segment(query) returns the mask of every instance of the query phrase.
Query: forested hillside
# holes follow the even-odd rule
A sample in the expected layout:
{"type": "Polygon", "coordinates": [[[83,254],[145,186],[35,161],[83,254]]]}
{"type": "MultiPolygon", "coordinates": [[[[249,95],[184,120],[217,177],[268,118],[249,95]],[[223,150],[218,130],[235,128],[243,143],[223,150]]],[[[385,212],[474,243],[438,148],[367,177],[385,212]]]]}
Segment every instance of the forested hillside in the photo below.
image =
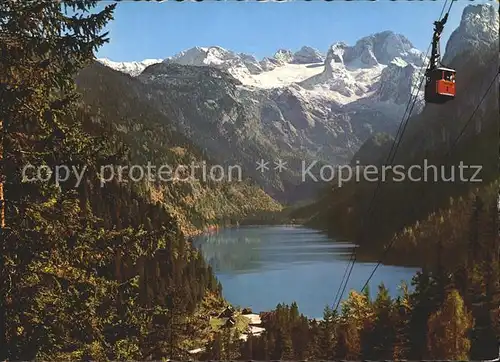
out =
{"type": "Polygon", "coordinates": [[[0,345],[2,360],[40,360],[83,359],[102,360],[160,358],[168,356],[185,356],[189,342],[210,337],[203,330],[197,309],[209,301],[220,301],[220,286],[201,256],[185,239],[176,216],[161,202],[153,203],[134,183],[120,184],[115,180],[101,187],[99,176],[100,166],[116,162],[132,162],[106,127],[98,128],[98,136],[87,132],[95,127],[95,114],[80,101],[73,80],[78,71],[93,62],[94,51],[106,41],[100,34],[104,26],[111,18],[115,5],[106,6],[103,11],[93,14],[85,13],[96,5],[96,1],[77,0],[63,2],[76,17],[69,16],[58,2],[29,2],[3,1],[0,5],[2,16],[0,27],[1,66],[0,119],[2,123],[2,167],[1,258],[0,345]],[[80,184],[74,175],[57,185],[51,172],[59,165],[78,168],[88,167],[80,184]],[[45,166],[38,179],[27,181],[21,171],[25,165],[45,166]]]}
{"type": "Polygon", "coordinates": [[[351,290],[346,301],[342,302],[339,309],[326,307],[322,321],[311,320],[299,314],[298,305],[278,305],[274,311],[262,314],[263,326],[267,330],[262,337],[252,337],[246,342],[221,343],[212,347],[205,357],[215,359],[225,359],[234,358],[262,360],[269,359],[308,360],[479,360],[492,359],[498,356],[500,344],[500,246],[497,195],[499,183],[495,182],[488,187],[472,193],[466,197],[451,200],[449,207],[406,229],[395,237],[392,255],[394,260],[407,254],[415,254],[415,250],[426,256],[422,271],[416,274],[410,287],[404,283],[400,284],[400,297],[391,298],[388,289],[383,285],[379,286],[375,299],[371,300],[368,288],[361,292],[351,290]]]}
{"type": "MultiPolygon", "coordinates": [[[[495,43],[483,39],[496,38],[494,33],[482,39],[468,40],[475,48],[460,51],[452,44],[446,48],[454,50],[454,57],[448,65],[457,70],[459,88],[455,100],[443,105],[427,104],[421,114],[410,118],[402,138],[378,133],[363,145],[352,161],[352,165],[377,166],[380,171],[397,149],[391,165],[402,165],[406,171],[413,165],[436,165],[437,181],[429,168],[429,179],[418,182],[390,180],[396,172],[389,172],[383,182],[354,181],[326,193],[322,199],[295,212],[294,217],[310,217],[310,224],[361,243],[356,260],[377,257],[383,264],[420,265],[423,270],[414,277],[412,293],[403,285],[402,297],[391,300],[384,286],[380,286],[376,300],[370,301],[366,289],[362,294],[352,291],[338,313],[325,312],[324,322],[311,322],[304,330],[294,308],[278,308],[275,313],[290,322],[288,331],[275,327],[275,336],[252,343],[259,346],[257,353],[291,354],[295,359],[305,353],[316,358],[347,359],[435,359],[476,360],[497,358],[500,339],[500,265],[498,151],[498,29],[495,43]],[[308,342],[306,349],[294,339],[295,328],[301,328],[308,342]],[[465,179],[461,179],[459,165],[475,167],[464,172],[465,179]],[[471,178],[479,167],[477,182],[471,178]],[[328,348],[320,349],[326,337],[328,348]]],[[[459,29],[470,28],[468,15],[483,11],[492,13],[493,7],[477,5],[466,9],[459,29]]],[[[461,37],[453,35],[451,40],[462,43],[461,37]]]]}
{"type": "MultiPolygon", "coordinates": [[[[495,359],[500,337],[500,249],[497,193],[498,188],[496,128],[498,92],[492,90],[478,109],[480,121],[466,131],[449,158],[441,159],[482,97],[495,73],[488,61],[496,49],[481,49],[479,56],[471,52],[454,63],[469,92],[461,92],[454,102],[439,108],[428,106],[410,128],[398,162],[408,165],[424,158],[449,165],[460,161],[483,165],[482,184],[446,183],[385,183],[361,243],[381,252],[383,246],[391,246],[390,260],[418,259],[423,271],[414,277],[412,291],[403,284],[401,296],[393,300],[382,284],[374,301],[367,290],[351,293],[340,309],[326,307],[323,321],[312,321],[301,315],[296,304],[276,306],[276,310],[261,314],[265,332],[259,337],[250,335],[246,342],[240,341],[239,328],[213,328],[209,316],[225,307],[220,285],[199,251],[188,241],[187,236],[210,225],[231,223],[247,216],[273,219],[281,206],[248,182],[120,182],[116,177],[103,183],[103,165],[184,164],[211,158],[175,130],[170,119],[147,103],[147,92],[137,80],[95,64],[95,52],[108,40],[103,30],[113,18],[114,5],[99,6],[96,0],[30,1],[3,0],[0,4],[0,156],[0,359],[5,360],[186,360],[198,346],[201,359],[495,359]],[[57,180],[57,166],[67,166],[63,180],[57,180]],[[33,172],[23,172],[28,165],[33,172]]],[[[355,235],[374,184],[350,184],[332,193],[326,189],[324,200],[293,214],[311,217],[314,225],[347,235],[355,235]]],[[[366,148],[383,148],[387,140],[382,136],[366,148]]]]}
{"type": "MultiPolygon", "coordinates": [[[[166,114],[162,113],[147,96],[151,91],[137,79],[104,66],[96,62],[82,70],[77,77],[78,89],[82,92],[83,100],[93,116],[95,123],[88,131],[98,135],[102,128],[111,129],[115,139],[128,147],[131,164],[146,166],[149,161],[157,170],[163,165],[169,165],[173,170],[177,167],[206,164],[207,169],[216,164],[207,153],[202,151],[183,135],[175,130],[175,126],[166,114]]],[[[142,182],[140,186],[144,194],[151,200],[165,205],[170,213],[175,216],[184,232],[193,233],[213,225],[233,224],[249,216],[265,212],[280,211],[280,205],[247,179],[246,169],[241,171],[242,181],[237,180],[237,173],[231,174],[232,180],[220,181],[204,178],[200,171],[190,181],[142,182]]]]}

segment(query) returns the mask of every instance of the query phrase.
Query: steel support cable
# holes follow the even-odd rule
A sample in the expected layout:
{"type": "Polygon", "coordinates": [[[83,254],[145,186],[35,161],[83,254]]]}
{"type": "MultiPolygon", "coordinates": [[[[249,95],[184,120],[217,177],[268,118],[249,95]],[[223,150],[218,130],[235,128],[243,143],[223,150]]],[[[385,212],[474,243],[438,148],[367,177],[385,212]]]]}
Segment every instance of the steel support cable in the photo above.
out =
{"type": "MultiPolygon", "coordinates": [[[[422,85],[425,78],[425,70],[421,76],[421,80],[415,91],[415,96],[412,92],[404,113],[403,118],[398,128],[398,130],[387,159],[386,165],[390,159],[392,164],[403,135],[406,129],[407,124],[417,99],[418,93],[422,85]],[[414,99],[407,118],[405,122],[404,119],[413,97],[414,99]],[[396,144],[396,149],[393,148],[396,144]],[[394,150],[394,155],[392,152],[394,150]],[[399,133],[400,135],[398,140],[399,133]]],[[[356,248],[353,249],[350,260],[346,267],[346,271],[338,290],[335,298],[337,301],[335,308],[337,311],[344,294],[356,260],[356,248]],[[344,278],[347,273],[347,279],[344,278]],[[344,279],[345,279],[345,283],[343,284],[344,279]]],[[[371,207],[381,183],[379,179],[369,204],[367,214],[370,214],[372,207],[371,207]]],[[[440,14],[439,19],[441,19],[448,0],[446,0],[440,14]]],[[[448,14],[455,0],[451,0],[447,13],[448,14]]],[[[363,220],[360,230],[363,230],[367,216],[363,220]]],[[[426,53],[426,58],[432,44],[431,41],[426,53]]],[[[360,290],[362,290],[367,286],[366,285],[360,290]]]]}
{"type": "MultiPolygon", "coordinates": [[[[500,69],[495,75],[481,99],[469,118],[462,128],[459,134],[455,139],[448,151],[445,155],[445,157],[449,156],[453,148],[457,145],[459,140],[462,136],[472,120],[473,120],[476,113],[479,109],[491,89],[497,78],[500,73],[500,69]]],[[[393,238],[384,252],[382,256],[368,278],[361,290],[362,290],[366,287],[378,268],[393,245],[396,238],[393,238]]]]}
{"type": "MultiPolygon", "coordinates": [[[[391,147],[386,160],[386,164],[389,163],[392,154],[395,146],[398,141],[400,134],[403,129],[404,125],[404,120],[408,111],[411,101],[417,97],[419,89],[420,89],[424,79],[423,75],[424,73],[420,72],[421,80],[419,84],[414,90],[416,94],[411,93],[409,100],[404,111],[403,118],[400,123],[394,140],[391,147]]],[[[344,281],[347,285],[347,281],[345,279],[350,267],[349,276],[350,276],[356,256],[355,253],[355,249],[354,247],[345,271],[340,285],[338,289],[334,300],[335,310],[337,310],[340,300],[336,301],[339,298],[340,290],[343,289],[340,299],[341,299],[345,290],[344,281]]],[[[370,206],[375,198],[377,189],[380,185],[380,180],[372,196],[367,213],[369,212],[371,208],[370,206]]],[[[430,49],[430,45],[427,50],[425,58],[427,58],[430,49]]],[[[423,68],[425,72],[425,62],[423,68]]],[[[413,107],[410,108],[413,109],[413,107]]],[[[411,109],[410,112],[411,115],[411,109]]]]}

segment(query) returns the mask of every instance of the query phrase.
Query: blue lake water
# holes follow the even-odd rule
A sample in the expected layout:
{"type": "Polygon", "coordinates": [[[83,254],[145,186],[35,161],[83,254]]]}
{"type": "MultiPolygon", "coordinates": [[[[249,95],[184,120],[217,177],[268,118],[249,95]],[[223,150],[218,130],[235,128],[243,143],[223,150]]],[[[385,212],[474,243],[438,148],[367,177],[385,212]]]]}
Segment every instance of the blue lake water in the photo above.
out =
{"type": "MultiPolygon", "coordinates": [[[[223,288],[224,297],[233,305],[252,308],[256,312],[274,309],[279,302],[289,304],[296,300],[301,313],[311,318],[321,318],[326,305],[332,305],[348,263],[353,244],[335,241],[324,234],[315,230],[299,226],[246,226],[242,227],[223,229],[215,233],[201,235],[194,240],[194,245],[201,249],[207,261],[213,268],[223,288]]],[[[371,295],[375,294],[379,284],[383,282],[393,297],[398,295],[400,282],[404,280],[409,282],[418,269],[380,265],[370,283],[371,295]]],[[[363,286],[376,264],[376,260],[372,263],[356,262],[344,295],[344,300],[350,289],[359,290],[363,286]]]]}

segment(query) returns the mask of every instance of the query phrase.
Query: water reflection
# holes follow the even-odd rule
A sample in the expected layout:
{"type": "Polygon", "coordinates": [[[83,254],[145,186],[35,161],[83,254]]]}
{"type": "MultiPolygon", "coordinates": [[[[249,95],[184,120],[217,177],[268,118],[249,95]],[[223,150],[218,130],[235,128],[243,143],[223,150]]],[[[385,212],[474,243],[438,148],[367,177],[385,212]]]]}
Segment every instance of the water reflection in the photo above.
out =
{"type": "Polygon", "coordinates": [[[334,260],[342,260],[348,258],[354,245],[349,243],[334,243],[327,237],[317,231],[298,226],[280,226],[276,227],[252,227],[230,228],[196,238],[194,245],[202,250],[204,256],[217,273],[246,273],[289,268],[291,264],[301,264],[330,262],[334,260]]]}
{"type": "MultiPolygon", "coordinates": [[[[223,287],[224,295],[227,300],[236,305],[252,307],[255,312],[272,309],[279,303],[297,302],[301,312],[312,318],[320,318],[325,306],[332,303],[347,266],[353,244],[333,240],[318,231],[298,226],[244,226],[246,227],[224,229],[218,232],[198,237],[194,241],[194,245],[202,250],[205,258],[213,268],[223,287]]],[[[384,282],[392,296],[398,295],[397,287],[402,280],[410,281],[417,269],[381,265],[370,282],[372,297],[376,292],[378,284],[384,282]]],[[[345,294],[351,289],[360,290],[376,264],[357,262],[354,267],[345,294]]]]}

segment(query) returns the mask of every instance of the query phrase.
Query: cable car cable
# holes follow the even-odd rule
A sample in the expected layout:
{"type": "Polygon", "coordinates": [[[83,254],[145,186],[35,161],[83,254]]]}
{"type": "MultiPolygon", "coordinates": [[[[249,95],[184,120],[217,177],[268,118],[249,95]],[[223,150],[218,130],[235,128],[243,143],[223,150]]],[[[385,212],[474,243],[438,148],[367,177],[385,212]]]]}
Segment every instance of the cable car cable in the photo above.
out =
{"type": "Polygon", "coordinates": [[[465,132],[465,131],[472,120],[475,114],[481,105],[484,100],[486,95],[487,95],[494,83],[496,79],[500,73],[500,70],[498,70],[495,76],[489,85],[485,93],[469,119],[464,125],[461,130],[459,134],[450,148],[445,157],[449,156],[449,155],[451,151],[465,132]]]}
{"type": "MultiPolygon", "coordinates": [[[[429,65],[424,62],[419,73],[419,77],[421,80],[418,86],[414,88],[415,94],[411,93],[411,96],[407,104],[401,121],[393,143],[392,143],[388,158],[390,157],[394,149],[394,147],[402,129],[405,117],[409,107],[412,98],[417,96],[420,90],[424,80],[425,76],[426,69],[429,65]]],[[[438,19],[442,18],[448,0],[445,0],[438,19]]],[[[424,60],[426,59],[432,46],[432,41],[428,46],[424,60]]],[[[448,15],[455,0],[451,0],[451,1],[446,14],[448,15]]],[[[410,113],[411,115],[411,110],[410,113]]]]}
{"type": "MultiPolygon", "coordinates": [[[[341,283],[338,289],[334,299],[333,305],[337,305],[337,299],[339,298],[339,294],[342,286],[344,282],[351,262],[352,262],[354,254],[355,253],[351,252],[349,260],[344,272],[341,283]]],[[[335,311],[337,308],[336,306],[335,311]]]]}
{"type": "MultiPolygon", "coordinates": [[[[403,120],[405,119],[412,98],[416,96],[420,90],[421,86],[423,82],[423,78],[421,78],[425,76],[426,69],[428,66],[425,61],[427,58],[430,50],[432,46],[432,41],[428,47],[426,51],[424,59],[424,63],[419,73],[419,77],[421,80],[420,85],[414,88],[412,92],[409,100],[407,104],[401,121],[398,128],[395,138],[396,141],[402,129],[403,120]]],[[[448,0],[445,0],[438,19],[442,18],[448,0]]],[[[394,141],[389,152],[389,158],[392,153],[396,142],[394,141]]],[[[452,0],[448,9],[447,14],[450,10],[454,0],[452,0]]]]}
{"type": "MultiPolygon", "coordinates": [[[[500,69],[494,77],[480,101],[472,113],[468,120],[462,128],[459,134],[448,151],[445,155],[445,157],[449,156],[452,150],[456,145],[470,123],[474,117],[476,113],[488,94],[495,81],[500,73],[500,69]]],[[[362,290],[366,287],[378,268],[389,251],[394,244],[395,238],[393,238],[381,257],[361,290],[362,290]]]]}
{"type": "Polygon", "coordinates": [[[454,99],[456,91],[456,86],[454,78],[456,73],[454,69],[451,69],[443,65],[441,61],[441,48],[440,39],[453,4],[453,1],[452,1],[445,16],[440,20],[434,22],[434,31],[431,44],[432,48],[429,64],[425,74],[426,78],[424,93],[424,98],[426,103],[431,103],[442,104],[454,99]]]}
{"type": "MultiPolygon", "coordinates": [[[[335,297],[336,305],[335,310],[337,310],[341,300],[344,293],[353,268],[356,260],[356,252],[354,247],[347,265],[340,285],[335,297]],[[346,274],[348,274],[347,280],[345,280],[346,274]],[[339,297],[339,294],[341,289],[343,290],[339,297]],[[336,298],[340,298],[338,302],[336,298]],[[348,268],[349,272],[347,273],[348,268]]],[[[392,144],[386,163],[387,164],[391,158],[392,152],[396,143],[400,144],[399,143],[402,137],[398,138],[400,132],[404,133],[406,126],[403,127],[405,115],[413,97],[415,99],[410,110],[410,113],[408,117],[410,117],[412,111],[416,100],[417,99],[418,91],[423,83],[423,76],[418,87],[415,95],[411,94],[410,98],[405,110],[402,121],[401,121],[395,138],[392,144]]],[[[378,188],[380,187],[380,179],[375,189],[369,204],[369,207],[367,211],[367,215],[372,210],[371,206],[376,196],[378,188]]],[[[364,221],[363,223],[360,229],[363,229],[364,225],[364,221]]],[[[394,162],[392,158],[391,163],[394,162]]],[[[393,159],[395,156],[394,152],[393,159]]]]}
{"type": "MultiPolygon", "coordinates": [[[[410,98],[403,116],[403,118],[398,129],[398,133],[401,129],[401,136],[398,141],[396,139],[398,135],[397,134],[395,139],[393,143],[386,162],[392,157],[391,164],[392,164],[403,135],[406,129],[407,124],[417,99],[418,93],[422,85],[425,78],[425,73],[421,77],[421,81],[419,85],[416,89],[416,93],[414,97],[410,96],[410,98]],[[412,100],[413,97],[414,99],[413,103],[407,118],[403,126],[403,120],[406,115],[406,111],[408,107],[412,100]],[[397,141],[397,145],[393,155],[391,152],[394,148],[397,141]]],[[[336,304],[335,310],[338,310],[341,301],[352,272],[354,265],[356,261],[356,248],[353,249],[351,256],[352,263],[349,268],[349,263],[346,268],[346,272],[348,268],[349,272],[347,274],[347,278],[344,285],[342,287],[342,281],[336,296],[336,300],[340,289],[343,289],[336,304]]],[[[369,204],[369,208],[367,214],[372,210],[371,204],[372,205],[375,198],[378,190],[380,186],[380,178],[369,204]]],[[[446,0],[441,11],[439,18],[441,18],[445,8],[448,0],[446,0]]],[[[455,0],[451,0],[447,13],[448,14],[455,0]]],[[[364,217],[360,229],[361,231],[364,227],[366,217],[364,217]]],[[[427,51],[426,58],[432,43],[432,41],[427,51]]],[[[365,285],[361,290],[362,290],[367,286],[365,285]]]]}
{"type": "MultiPolygon", "coordinates": [[[[420,73],[421,80],[419,84],[415,89],[415,94],[411,94],[401,121],[399,125],[398,130],[386,160],[386,164],[390,161],[391,165],[394,160],[397,150],[402,139],[402,135],[404,134],[408,120],[410,117],[417,99],[418,93],[422,85],[425,78],[425,67],[423,67],[424,73],[420,73]],[[406,122],[404,120],[409,107],[410,103],[412,103],[406,122]],[[396,144],[397,146],[393,155],[393,151],[396,144]]],[[[348,263],[346,270],[349,269],[347,280],[343,283],[346,273],[344,273],[343,279],[336,296],[336,300],[339,293],[340,289],[342,289],[342,293],[340,294],[340,298],[336,304],[335,310],[337,310],[343,296],[349,279],[356,261],[356,252],[354,247],[351,256],[350,261],[352,264],[348,263]]],[[[380,178],[370,201],[368,210],[367,211],[367,215],[372,211],[372,205],[374,201],[381,183],[380,178]]],[[[364,227],[364,220],[360,229],[361,231],[364,227]]],[[[430,48],[430,45],[426,54],[426,59],[430,48]]],[[[446,1],[443,9],[443,11],[446,5],[446,1]]]]}
{"type": "MultiPolygon", "coordinates": [[[[403,138],[404,133],[417,99],[418,91],[413,98],[413,102],[409,112],[408,117],[405,121],[400,123],[400,127],[402,124],[402,130],[400,139],[395,139],[392,146],[397,145],[393,154],[389,153],[388,159],[386,160],[386,164],[388,163],[392,165],[398,148],[403,138]],[[390,163],[388,162],[390,158],[390,163]]],[[[343,287],[341,283],[342,292],[337,303],[335,310],[338,310],[338,307],[343,296],[349,279],[356,261],[356,249],[354,248],[351,256],[352,264],[348,264],[347,268],[349,269],[347,279],[343,285],[343,287]]],[[[376,197],[376,196],[381,184],[380,178],[370,201],[368,211],[367,209],[367,214],[371,215],[371,211],[373,210],[372,206],[376,197]]],[[[364,217],[362,223],[360,230],[363,230],[365,225],[364,225],[367,218],[368,217],[364,217]]],[[[424,76],[422,79],[417,89],[419,89],[423,83],[424,76]]],[[[410,98],[411,103],[412,98],[410,98]]],[[[360,289],[363,290],[364,288],[360,289]]]]}

